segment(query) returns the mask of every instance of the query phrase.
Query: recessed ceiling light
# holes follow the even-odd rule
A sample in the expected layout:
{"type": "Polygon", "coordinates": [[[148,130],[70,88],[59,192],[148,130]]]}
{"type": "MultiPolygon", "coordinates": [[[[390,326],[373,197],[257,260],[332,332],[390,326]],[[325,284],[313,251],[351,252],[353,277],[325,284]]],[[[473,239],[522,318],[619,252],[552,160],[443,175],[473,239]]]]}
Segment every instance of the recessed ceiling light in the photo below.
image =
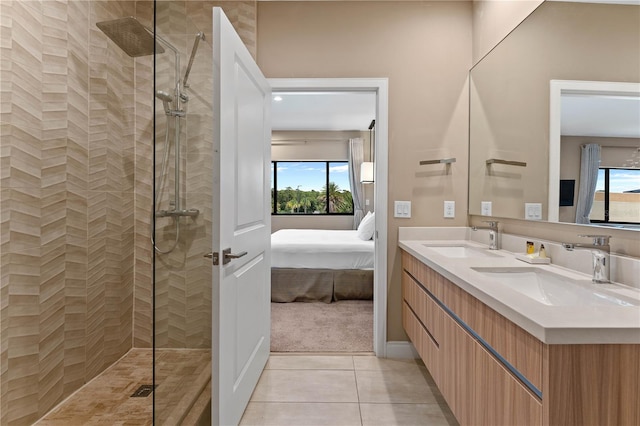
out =
{"type": "Polygon", "coordinates": [[[280,96],[275,96],[273,99],[274,101],[279,102],[283,100],[284,99],[280,96]]]}

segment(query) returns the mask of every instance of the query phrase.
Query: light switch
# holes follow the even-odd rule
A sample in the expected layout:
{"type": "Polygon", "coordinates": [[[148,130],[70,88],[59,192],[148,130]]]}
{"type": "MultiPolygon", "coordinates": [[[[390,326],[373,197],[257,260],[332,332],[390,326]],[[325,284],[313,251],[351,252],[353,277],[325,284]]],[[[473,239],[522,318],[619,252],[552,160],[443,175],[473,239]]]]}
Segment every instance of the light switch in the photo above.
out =
{"type": "Polygon", "coordinates": [[[444,201],[444,218],[454,218],[455,216],[455,201],[444,201]]]}
{"type": "Polygon", "coordinates": [[[525,203],[525,219],[528,220],[541,220],[542,218],[542,204],[540,203],[525,203]]]}
{"type": "Polygon", "coordinates": [[[482,201],[481,204],[481,215],[486,216],[491,216],[492,214],[492,202],[490,201],[482,201]]]}
{"type": "Polygon", "coordinates": [[[401,218],[410,218],[411,216],[411,202],[409,201],[395,201],[394,204],[394,217],[401,218]]]}

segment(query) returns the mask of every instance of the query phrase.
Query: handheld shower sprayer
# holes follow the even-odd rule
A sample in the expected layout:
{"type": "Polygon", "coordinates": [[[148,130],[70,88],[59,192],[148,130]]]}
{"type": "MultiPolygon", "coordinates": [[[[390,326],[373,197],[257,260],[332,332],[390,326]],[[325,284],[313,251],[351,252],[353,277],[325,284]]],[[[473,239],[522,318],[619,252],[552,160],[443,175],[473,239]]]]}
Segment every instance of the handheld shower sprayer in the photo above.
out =
{"type": "Polygon", "coordinates": [[[167,93],[167,92],[160,90],[156,91],[156,92],[155,96],[163,102],[164,109],[166,115],[171,115],[171,111],[170,104],[173,100],[172,96],[167,93]]]}

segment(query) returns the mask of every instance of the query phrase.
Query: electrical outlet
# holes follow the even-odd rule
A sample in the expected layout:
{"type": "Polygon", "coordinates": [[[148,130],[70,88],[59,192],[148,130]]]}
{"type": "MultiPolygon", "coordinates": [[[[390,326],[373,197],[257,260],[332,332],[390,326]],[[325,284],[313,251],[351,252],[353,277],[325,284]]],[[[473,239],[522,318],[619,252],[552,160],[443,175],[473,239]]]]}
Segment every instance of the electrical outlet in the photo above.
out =
{"type": "Polygon", "coordinates": [[[528,220],[541,220],[542,218],[542,204],[540,203],[525,203],[525,219],[528,220]]]}
{"type": "Polygon", "coordinates": [[[491,216],[492,214],[492,202],[490,201],[482,201],[481,204],[481,215],[486,216],[491,216]]]}
{"type": "Polygon", "coordinates": [[[369,206],[370,205],[370,201],[371,200],[367,199],[365,201],[365,206],[369,206]]]}
{"type": "Polygon", "coordinates": [[[394,217],[399,218],[411,218],[411,202],[409,201],[395,201],[394,204],[394,217]]]}
{"type": "Polygon", "coordinates": [[[444,201],[444,218],[454,218],[455,216],[455,201],[444,201]]]}

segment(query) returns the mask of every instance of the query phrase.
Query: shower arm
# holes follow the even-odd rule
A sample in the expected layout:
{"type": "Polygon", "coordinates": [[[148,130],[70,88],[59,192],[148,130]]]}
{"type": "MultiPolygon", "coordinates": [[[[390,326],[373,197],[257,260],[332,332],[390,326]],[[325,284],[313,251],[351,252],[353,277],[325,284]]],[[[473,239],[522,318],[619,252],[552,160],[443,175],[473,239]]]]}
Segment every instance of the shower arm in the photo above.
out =
{"type": "Polygon", "coordinates": [[[180,80],[180,55],[178,50],[170,43],[162,37],[154,32],[148,27],[144,26],[145,30],[152,36],[162,43],[174,53],[175,59],[175,90],[176,110],[180,111],[180,107],[179,103],[182,99],[182,94],[180,80]]]}

